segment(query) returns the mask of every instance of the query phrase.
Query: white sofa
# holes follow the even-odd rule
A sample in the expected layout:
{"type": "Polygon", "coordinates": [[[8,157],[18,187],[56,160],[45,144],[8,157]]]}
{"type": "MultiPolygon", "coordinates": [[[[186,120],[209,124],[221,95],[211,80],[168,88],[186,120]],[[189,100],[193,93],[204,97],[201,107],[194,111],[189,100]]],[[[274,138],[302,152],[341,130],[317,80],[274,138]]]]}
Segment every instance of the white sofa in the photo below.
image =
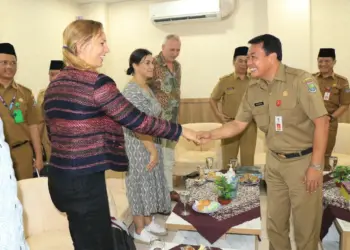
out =
{"type": "MultiPolygon", "coordinates": [[[[71,242],[66,214],[59,212],[54,206],[49,195],[47,178],[43,177],[41,178],[29,179],[18,181],[18,192],[19,198],[23,206],[24,225],[25,235],[31,250],[73,250],[72,240],[71,242]]],[[[129,226],[132,220],[128,202],[125,193],[124,173],[115,174],[118,178],[107,178],[107,187],[111,216],[115,217],[125,222],[129,226]]]]}
{"type": "Polygon", "coordinates": [[[338,165],[350,165],[350,142],[349,138],[350,132],[350,124],[346,123],[339,123],[338,126],[338,130],[336,140],[336,142],[332,155],[338,157],[338,165]]]}

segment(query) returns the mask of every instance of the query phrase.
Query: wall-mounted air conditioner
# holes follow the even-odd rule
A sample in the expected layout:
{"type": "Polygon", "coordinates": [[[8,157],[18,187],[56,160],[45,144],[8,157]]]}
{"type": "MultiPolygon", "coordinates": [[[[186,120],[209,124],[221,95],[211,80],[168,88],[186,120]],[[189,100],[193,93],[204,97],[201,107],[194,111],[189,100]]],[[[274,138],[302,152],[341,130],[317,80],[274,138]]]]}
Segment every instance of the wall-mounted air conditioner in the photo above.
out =
{"type": "Polygon", "coordinates": [[[231,14],[234,8],[234,0],[173,0],[169,1],[156,3],[150,5],[150,16],[153,23],[158,24],[165,24],[181,22],[188,21],[194,21],[198,20],[205,21],[220,20],[226,17],[231,14]]]}

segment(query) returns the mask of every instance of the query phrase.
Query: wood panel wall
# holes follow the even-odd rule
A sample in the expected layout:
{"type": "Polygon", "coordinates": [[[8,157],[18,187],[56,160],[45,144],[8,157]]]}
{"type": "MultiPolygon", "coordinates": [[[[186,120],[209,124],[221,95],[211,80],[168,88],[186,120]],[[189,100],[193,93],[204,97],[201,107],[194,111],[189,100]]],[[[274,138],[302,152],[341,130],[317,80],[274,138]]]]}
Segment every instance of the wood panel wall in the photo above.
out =
{"type": "Polygon", "coordinates": [[[213,122],[219,122],[211,107],[209,102],[209,98],[187,98],[185,99],[181,99],[179,115],[179,124],[190,123],[213,122]]]}
{"type": "MultiPolygon", "coordinates": [[[[209,98],[186,98],[181,100],[179,115],[179,124],[190,123],[213,122],[219,122],[211,107],[209,102],[209,98]]],[[[344,113],[342,117],[339,118],[339,122],[350,123],[350,109],[344,113]]]]}

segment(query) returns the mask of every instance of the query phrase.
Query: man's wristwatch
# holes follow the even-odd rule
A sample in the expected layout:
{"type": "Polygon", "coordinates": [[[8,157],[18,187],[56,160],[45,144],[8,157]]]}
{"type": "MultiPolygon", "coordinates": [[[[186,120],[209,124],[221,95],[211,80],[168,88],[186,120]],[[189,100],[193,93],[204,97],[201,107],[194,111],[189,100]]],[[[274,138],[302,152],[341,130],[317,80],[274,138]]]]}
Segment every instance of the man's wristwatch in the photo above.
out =
{"type": "Polygon", "coordinates": [[[309,167],[319,171],[322,171],[322,167],[321,164],[311,164],[309,167]]]}
{"type": "Polygon", "coordinates": [[[334,116],[333,116],[330,114],[326,115],[330,117],[330,122],[331,122],[335,119],[334,116]]]}

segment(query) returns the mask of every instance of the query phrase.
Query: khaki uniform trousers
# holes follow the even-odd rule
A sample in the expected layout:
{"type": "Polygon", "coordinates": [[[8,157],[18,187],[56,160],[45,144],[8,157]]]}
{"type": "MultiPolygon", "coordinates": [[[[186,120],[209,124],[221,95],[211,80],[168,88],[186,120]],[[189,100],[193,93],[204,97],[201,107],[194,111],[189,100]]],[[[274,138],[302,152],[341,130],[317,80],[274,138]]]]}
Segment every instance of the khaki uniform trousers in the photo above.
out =
{"type": "Polygon", "coordinates": [[[289,237],[290,225],[290,215],[292,214],[294,229],[294,233],[297,250],[317,250],[320,239],[321,222],[323,210],[322,205],[322,188],[318,188],[315,193],[307,193],[305,184],[303,182],[305,174],[310,163],[312,154],[290,159],[281,159],[272,152],[270,150],[267,154],[267,163],[265,169],[265,180],[267,184],[267,231],[270,244],[269,250],[292,250],[289,237]]]}
{"type": "Polygon", "coordinates": [[[327,146],[325,154],[325,166],[324,170],[327,171],[331,170],[331,166],[329,164],[329,158],[332,154],[336,141],[337,132],[338,126],[338,122],[335,118],[329,125],[329,130],[327,146]]]}
{"type": "Polygon", "coordinates": [[[242,133],[236,136],[231,138],[223,139],[221,143],[222,147],[223,169],[228,169],[229,160],[232,158],[237,158],[238,152],[240,148],[240,164],[243,166],[254,166],[254,157],[256,145],[257,135],[257,128],[256,123],[252,121],[242,133]]]}
{"type": "Polygon", "coordinates": [[[17,181],[25,179],[33,178],[33,152],[32,147],[31,147],[29,142],[18,147],[11,149],[11,156],[13,163],[15,174],[17,181]]]}

